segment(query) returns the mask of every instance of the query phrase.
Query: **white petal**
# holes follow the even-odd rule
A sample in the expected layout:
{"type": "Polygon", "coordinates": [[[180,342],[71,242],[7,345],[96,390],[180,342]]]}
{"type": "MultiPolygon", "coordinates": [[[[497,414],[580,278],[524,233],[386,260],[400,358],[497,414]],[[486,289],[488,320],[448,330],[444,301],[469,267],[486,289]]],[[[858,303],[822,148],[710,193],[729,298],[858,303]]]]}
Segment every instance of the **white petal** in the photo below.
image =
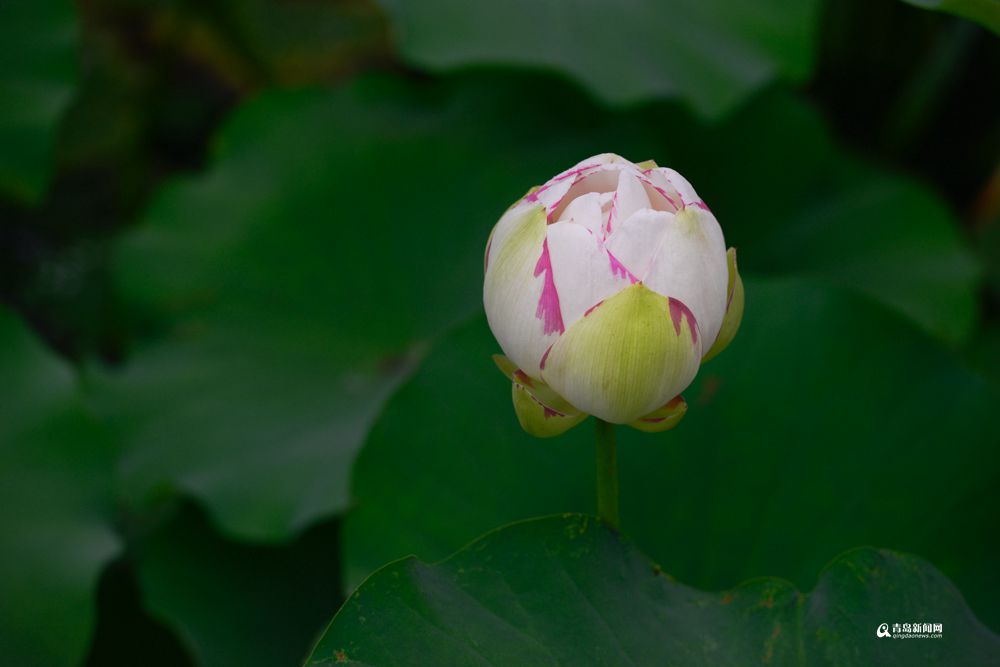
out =
{"type": "Polygon", "coordinates": [[[619,156],[609,153],[594,156],[580,162],[550,179],[533,193],[529,194],[524,198],[531,203],[540,203],[547,209],[549,221],[558,219],[564,206],[581,194],[590,191],[577,189],[570,193],[574,186],[584,181],[589,174],[598,173],[604,170],[609,170],[615,173],[624,166],[631,164],[619,156]]]}
{"type": "Polygon", "coordinates": [[[612,204],[614,200],[614,192],[599,193],[600,202],[602,210],[602,217],[606,225],[612,204]]]}
{"type": "Polygon", "coordinates": [[[536,191],[525,198],[527,201],[542,204],[550,216],[563,201],[567,193],[578,179],[583,178],[578,174],[572,174],[560,180],[552,179],[536,191]]]}
{"type": "Polygon", "coordinates": [[[568,328],[585,314],[587,310],[604,299],[616,293],[631,283],[624,271],[615,271],[610,257],[595,235],[582,227],[571,223],[562,222],[549,225],[547,233],[547,241],[556,288],[560,304],[564,327],[568,328]]]}
{"type": "Polygon", "coordinates": [[[573,171],[588,165],[605,165],[624,162],[628,162],[626,159],[614,153],[601,153],[582,160],[572,167],[561,174],[560,175],[573,171]]]}
{"type": "Polygon", "coordinates": [[[634,213],[642,209],[651,208],[651,203],[644,186],[636,170],[623,169],[619,171],[617,188],[612,201],[612,207],[608,225],[608,231],[613,233],[619,222],[629,219],[634,213]]]}
{"type": "Polygon", "coordinates": [[[632,173],[638,178],[642,178],[642,171],[633,164],[619,157],[618,160],[604,164],[600,164],[579,174],[554,208],[550,208],[550,220],[556,220],[561,219],[565,207],[575,199],[589,193],[615,193],[619,186],[619,174],[626,172],[632,173]]]}
{"type": "Polygon", "coordinates": [[[690,183],[678,172],[670,168],[662,167],[648,173],[653,184],[664,181],[669,185],[668,191],[672,190],[678,193],[684,205],[689,205],[701,203],[701,199],[690,183]]]}
{"type": "Polygon", "coordinates": [[[674,220],[674,214],[647,208],[636,212],[621,223],[613,231],[606,243],[608,249],[616,259],[641,281],[646,279],[651,263],[674,220]]]}
{"type": "Polygon", "coordinates": [[[682,197],[668,180],[665,175],[661,173],[659,168],[644,171],[642,179],[654,209],[675,212],[683,207],[682,197]]]}
{"type": "Polygon", "coordinates": [[[594,234],[601,234],[604,221],[601,204],[602,198],[606,198],[607,194],[589,193],[575,199],[569,203],[562,215],[560,221],[571,222],[586,228],[594,234]]]}
{"type": "Polygon", "coordinates": [[[643,280],[649,288],[662,295],[678,299],[685,303],[695,316],[704,340],[714,341],[721,327],[726,308],[728,280],[726,249],[722,231],[714,217],[709,211],[696,207],[688,207],[677,214],[668,226],[650,267],[643,280]]]}
{"type": "Polygon", "coordinates": [[[519,367],[532,374],[540,372],[540,361],[543,354],[563,330],[558,310],[543,310],[540,306],[551,271],[538,271],[546,236],[545,209],[541,206],[519,205],[507,212],[496,225],[487,250],[486,273],[484,283],[484,305],[490,326],[502,350],[519,367]]]}

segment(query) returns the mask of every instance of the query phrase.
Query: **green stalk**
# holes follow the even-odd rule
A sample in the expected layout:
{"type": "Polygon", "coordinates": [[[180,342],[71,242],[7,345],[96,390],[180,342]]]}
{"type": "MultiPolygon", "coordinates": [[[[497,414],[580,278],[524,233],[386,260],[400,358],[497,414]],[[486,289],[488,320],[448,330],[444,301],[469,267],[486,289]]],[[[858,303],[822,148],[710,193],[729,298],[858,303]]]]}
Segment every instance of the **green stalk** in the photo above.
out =
{"type": "Polygon", "coordinates": [[[596,418],[597,452],[597,505],[599,518],[608,526],[616,531],[620,529],[619,508],[619,492],[614,425],[596,418]]]}

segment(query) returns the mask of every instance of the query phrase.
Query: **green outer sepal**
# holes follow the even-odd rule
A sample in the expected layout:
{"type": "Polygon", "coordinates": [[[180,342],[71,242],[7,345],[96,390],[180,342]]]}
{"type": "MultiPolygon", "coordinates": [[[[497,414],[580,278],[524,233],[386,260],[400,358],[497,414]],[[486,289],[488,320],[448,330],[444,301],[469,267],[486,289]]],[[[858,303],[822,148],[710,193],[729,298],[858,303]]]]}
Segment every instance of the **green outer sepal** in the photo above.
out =
{"type": "Polygon", "coordinates": [[[633,428],[644,432],[653,433],[668,431],[677,426],[687,411],[688,406],[683,396],[677,396],[662,407],[629,424],[633,428]]]}
{"type": "Polygon", "coordinates": [[[720,353],[730,344],[738,331],[742,320],[745,303],[745,294],[743,282],[738,271],[736,249],[732,247],[727,252],[728,269],[727,308],[720,331],[715,341],[703,357],[702,362],[707,361],[720,353]]]}
{"type": "Polygon", "coordinates": [[[579,411],[567,402],[540,379],[529,376],[505,356],[497,354],[492,357],[497,366],[512,383],[512,401],[519,423],[526,432],[535,437],[545,438],[557,436],[583,421],[588,415],[579,411]]]}

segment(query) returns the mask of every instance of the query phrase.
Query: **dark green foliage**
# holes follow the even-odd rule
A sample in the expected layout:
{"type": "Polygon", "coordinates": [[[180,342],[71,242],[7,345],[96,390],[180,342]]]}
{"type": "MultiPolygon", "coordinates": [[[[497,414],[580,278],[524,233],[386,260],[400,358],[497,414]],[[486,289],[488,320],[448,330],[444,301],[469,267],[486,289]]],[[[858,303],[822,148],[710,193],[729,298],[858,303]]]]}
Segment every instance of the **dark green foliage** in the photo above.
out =
{"type": "Polygon", "coordinates": [[[315,649],[307,665],[359,664],[366,665],[659,665],[720,667],[754,665],[832,667],[986,666],[999,664],[1000,638],[975,621],[957,590],[933,568],[919,558],[865,547],[838,556],[823,569],[813,591],[805,595],[784,579],[758,578],[721,593],[704,593],[677,582],[616,534],[586,515],[568,515],[514,524],[486,535],[442,563],[429,566],[411,557],[390,564],[373,574],[349,599],[315,649]],[[893,619],[942,624],[940,640],[897,640],[876,637],[878,625],[893,619]]]}
{"type": "Polygon", "coordinates": [[[164,523],[137,540],[134,556],[137,578],[149,611],[175,630],[196,664],[259,667],[300,664],[316,637],[343,600],[342,586],[337,568],[331,566],[339,556],[338,524],[328,521],[313,526],[291,543],[266,545],[235,542],[220,536],[197,508],[187,505],[164,523]]]}
{"type": "Polygon", "coordinates": [[[84,654],[93,625],[93,597],[101,570],[117,553],[121,545],[108,520],[113,510],[109,492],[115,451],[107,434],[84,407],[72,368],[43,348],[14,314],[0,305],[0,529],[5,545],[0,552],[0,653],[3,662],[15,665],[71,665],[84,654]]]}
{"type": "Polygon", "coordinates": [[[0,4],[0,91],[0,193],[22,201],[35,202],[42,195],[51,177],[54,147],[61,117],[71,99],[78,76],[77,45],[78,22],[71,0],[51,0],[44,2],[29,0],[8,0],[0,4]]]}
{"type": "Polygon", "coordinates": [[[819,0],[803,0],[790,5],[772,0],[750,0],[738,3],[727,0],[673,1],[640,0],[626,4],[599,2],[568,3],[557,0],[518,0],[472,3],[461,0],[381,0],[395,23],[402,56],[415,64],[436,71],[480,65],[508,65],[559,70],[586,86],[596,95],[614,104],[632,104],[675,96],[702,115],[715,118],[730,111],[752,93],[776,79],[798,81],[807,77],[812,67],[820,4],[819,0]]]}
{"type": "MultiPolygon", "coordinates": [[[[959,584],[978,614],[997,624],[1000,614],[993,591],[1000,584],[992,555],[998,547],[996,537],[977,530],[1000,519],[1000,500],[990,491],[1000,473],[1000,457],[994,447],[1000,436],[995,410],[1000,394],[933,342],[881,308],[838,290],[812,286],[797,280],[747,280],[747,315],[732,349],[706,365],[686,395],[691,408],[677,429],[655,436],[619,428],[623,527],[637,545],[682,581],[707,589],[720,589],[756,575],[779,575],[805,588],[831,555],[865,543],[925,554],[959,584]]],[[[493,526],[540,514],[594,509],[593,428],[589,421],[553,442],[536,440],[522,433],[512,413],[492,409],[508,401],[509,387],[487,356],[496,346],[482,318],[443,340],[410,382],[387,404],[355,468],[353,488],[359,505],[346,519],[345,541],[348,581],[354,586],[382,563],[413,553],[424,559],[441,559],[493,526]],[[421,418],[429,425],[413,433],[410,425],[421,418]]]]}
{"type": "MultiPolygon", "coordinates": [[[[632,632],[635,663],[730,651],[774,664],[919,664],[909,650],[947,664],[988,664],[976,650],[996,651],[996,639],[969,614],[997,630],[1000,404],[1000,96],[994,0],[912,1],[979,21],[918,10],[897,0],[781,3],[777,1],[457,2],[450,0],[97,0],[0,2],[0,552],[0,665],[157,665],[296,667],[340,602],[366,574],[406,554],[440,560],[497,525],[542,514],[593,511],[593,432],[588,422],[555,441],[532,441],[516,427],[507,384],[488,358],[498,350],[481,317],[482,254],[491,224],[526,189],[588,155],[608,150],[678,168],[713,207],[748,279],[746,321],[730,350],[704,368],[687,395],[691,410],[677,430],[658,436],[620,433],[623,533],[634,547],[592,526],[567,542],[579,518],[528,523],[491,535],[440,566],[406,560],[381,571],[346,608],[316,657],[392,662],[366,652],[373,634],[350,625],[377,591],[381,622],[403,612],[416,590],[436,605],[466,575],[479,602],[452,600],[446,630],[482,632],[479,650],[508,662],[588,662],[632,632]],[[516,636],[477,615],[503,597],[484,576],[521,570],[522,585],[506,594],[533,612],[530,632],[516,636]],[[946,626],[943,640],[875,643],[875,622],[913,621],[923,613],[946,626]],[[659,615],[682,609],[691,634],[646,644],[659,615]],[[564,586],[569,562],[591,573],[576,593],[564,586]],[[774,607],[746,608],[748,590],[773,591],[774,607]],[[821,570],[821,579],[797,625],[788,621],[821,570]],[[863,544],[918,554],[929,563],[872,549],[839,554],[863,544]],[[784,577],[739,586],[730,605],[721,591],[758,575],[784,577]],[[654,576],[639,550],[685,584],[654,576]],[[614,632],[592,628],[594,599],[614,632]],[[832,618],[842,599],[852,618],[832,618]],[[968,609],[938,570],[965,593],[968,609]]],[[[400,622],[387,646],[392,659],[412,663],[476,662],[467,644],[400,622]]]]}

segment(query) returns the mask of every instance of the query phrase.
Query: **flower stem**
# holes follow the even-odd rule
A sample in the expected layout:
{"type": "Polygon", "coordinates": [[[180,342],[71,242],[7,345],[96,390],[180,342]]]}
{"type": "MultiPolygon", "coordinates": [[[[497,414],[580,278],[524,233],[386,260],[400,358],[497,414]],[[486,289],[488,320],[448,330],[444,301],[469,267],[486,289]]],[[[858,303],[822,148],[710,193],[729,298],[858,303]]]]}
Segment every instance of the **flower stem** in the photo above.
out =
{"type": "Polygon", "coordinates": [[[618,531],[620,526],[619,513],[619,492],[614,425],[596,418],[597,452],[597,505],[599,518],[607,525],[614,530],[618,531]]]}

